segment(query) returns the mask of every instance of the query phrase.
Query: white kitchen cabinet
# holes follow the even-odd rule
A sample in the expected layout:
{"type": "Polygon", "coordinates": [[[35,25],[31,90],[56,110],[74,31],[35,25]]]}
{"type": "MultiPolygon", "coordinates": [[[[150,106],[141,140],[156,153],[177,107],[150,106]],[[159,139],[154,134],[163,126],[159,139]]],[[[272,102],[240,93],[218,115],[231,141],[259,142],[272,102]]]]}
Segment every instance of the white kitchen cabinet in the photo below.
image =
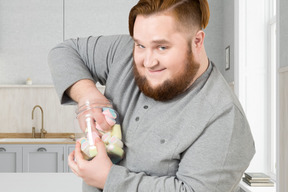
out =
{"type": "Polygon", "coordinates": [[[71,172],[72,174],[72,172],[69,166],[68,167],[68,157],[71,152],[75,149],[75,144],[71,145],[67,145],[66,152],[67,157],[64,159],[67,159],[67,161],[64,162],[64,164],[66,168],[65,172],[71,172]]]}
{"type": "Polygon", "coordinates": [[[0,3],[0,39],[1,61],[0,80],[1,84],[24,84],[26,80],[29,76],[35,84],[52,84],[49,68],[46,61],[48,54],[52,47],[63,41],[63,1],[59,0],[40,1],[38,0],[11,0],[13,1],[2,0],[0,3]]]}
{"type": "Polygon", "coordinates": [[[6,173],[11,172],[9,173],[18,172],[22,172],[22,147],[19,145],[0,145],[0,172],[2,173],[6,173]]]}
{"type": "Polygon", "coordinates": [[[64,172],[64,155],[65,145],[27,145],[23,146],[23,172],[50,172],[48,173],[64,172]]]}
{"type": "Polygon", "coordinates": [[[128,17],[130,9],[139,1],[137,0],[116,0],[118,1],[112,0],[99,1],[91,0],[80,1],[78,0],[70,0],[65,2],[64,11],[65,9],[64,20],[64,38],[66,39],[80,37],[87,37],[91,35],[95,36],[100,35],[128,34],[128,17]]]}
{"type": "Polygon", "coordinates": [[[37,173],[55,173],[72,172],[68,165],[68,156],[75,148],[75,144],[21,144],[23,145],[17,144],[0,144],[0,173],[28,172],[37,173]]]}

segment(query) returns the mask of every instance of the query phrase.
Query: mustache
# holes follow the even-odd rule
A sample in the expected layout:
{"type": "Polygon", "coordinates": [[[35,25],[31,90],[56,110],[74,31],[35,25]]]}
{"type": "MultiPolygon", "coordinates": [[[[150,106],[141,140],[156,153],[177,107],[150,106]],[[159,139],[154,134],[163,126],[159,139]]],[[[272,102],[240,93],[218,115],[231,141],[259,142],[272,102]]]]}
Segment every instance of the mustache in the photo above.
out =
{"type": "Polygon", "coordinates": [[[145,94],[148,97],[152,98],[157,101],[167,101],[172,99],[176,97],[186,91],[193,80],[199,69],[200,65],[192,60],[192,56],[189,54],[186,59],[186,63],[183,68],[183,71],[179,74],[175,75],[177,76],[172,79],[169,79],[165,80],[162,84],[154,88],[151,86],[145,75],[141,75],[137,67],[135,60],[133,60],[133,67],[134,79],[137,85],[141,92],[145,94]]]}

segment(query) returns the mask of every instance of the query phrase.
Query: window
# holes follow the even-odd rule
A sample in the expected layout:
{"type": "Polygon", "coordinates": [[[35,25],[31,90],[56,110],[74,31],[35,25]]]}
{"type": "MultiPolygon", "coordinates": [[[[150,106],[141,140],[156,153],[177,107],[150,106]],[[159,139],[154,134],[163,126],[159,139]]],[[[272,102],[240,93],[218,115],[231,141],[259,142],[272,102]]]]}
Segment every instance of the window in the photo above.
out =
{"type": "Polygon", "coordinates": [[[276,0],[253,1],[247,0],[235,0],[235,72],[234,76],[235,84],[235,91],[242,105],[248,119],[255,142],[256,152],[247,170],[251,172],[263,172],[269,175],[272,179],[276,180],[276,111],[276,76],[277,78],[276,68],[276,0]]]}

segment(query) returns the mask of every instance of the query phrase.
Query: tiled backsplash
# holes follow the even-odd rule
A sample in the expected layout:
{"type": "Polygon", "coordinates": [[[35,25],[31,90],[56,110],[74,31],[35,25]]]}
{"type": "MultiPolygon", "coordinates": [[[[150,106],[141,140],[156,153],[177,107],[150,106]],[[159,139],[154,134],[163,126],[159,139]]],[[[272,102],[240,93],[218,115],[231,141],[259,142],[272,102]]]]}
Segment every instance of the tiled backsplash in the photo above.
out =
{"type": "Polygon", "coordinates": [[[39,105],[43,108],[44,114],[44,127],[48,133],[59,133],[74,132],[75,106],[71,105],[67,106],[60,105],[59,99],[53,86],[29,86],[21,85],[17,86],[11,85],[13,86],[0,86],[0,131],[2,133],[28,133],[32,132],[32,127],[35,126],[36,128],[36,132],[39,132],[41,128],[41,112],[39,108],[36,108],[34,112],[34,118],[32,121],[32,110],[35,105],[39,105]]]}

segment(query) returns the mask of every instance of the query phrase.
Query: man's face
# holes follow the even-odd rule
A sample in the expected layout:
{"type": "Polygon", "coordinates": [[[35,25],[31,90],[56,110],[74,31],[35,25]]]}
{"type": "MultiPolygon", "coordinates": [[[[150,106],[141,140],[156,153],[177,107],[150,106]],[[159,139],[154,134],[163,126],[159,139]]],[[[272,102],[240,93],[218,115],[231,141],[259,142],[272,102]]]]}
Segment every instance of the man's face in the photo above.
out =
{"type": "Polygon", "coordinates": [[[147,16],[138,15],[135,22],[134,29],[134,35],[133,37],[135,42],[134,51],[134,73],[136,82],[142,92],[146,95],[160,101],[169,100],[182,93],[190,86],[200,65],[194,62],[191,47],[191,42],[188,42],[187,34],[178,29],[177,28],[176,22],[172,16],[161,14],[157,15],[147,16]]]}

